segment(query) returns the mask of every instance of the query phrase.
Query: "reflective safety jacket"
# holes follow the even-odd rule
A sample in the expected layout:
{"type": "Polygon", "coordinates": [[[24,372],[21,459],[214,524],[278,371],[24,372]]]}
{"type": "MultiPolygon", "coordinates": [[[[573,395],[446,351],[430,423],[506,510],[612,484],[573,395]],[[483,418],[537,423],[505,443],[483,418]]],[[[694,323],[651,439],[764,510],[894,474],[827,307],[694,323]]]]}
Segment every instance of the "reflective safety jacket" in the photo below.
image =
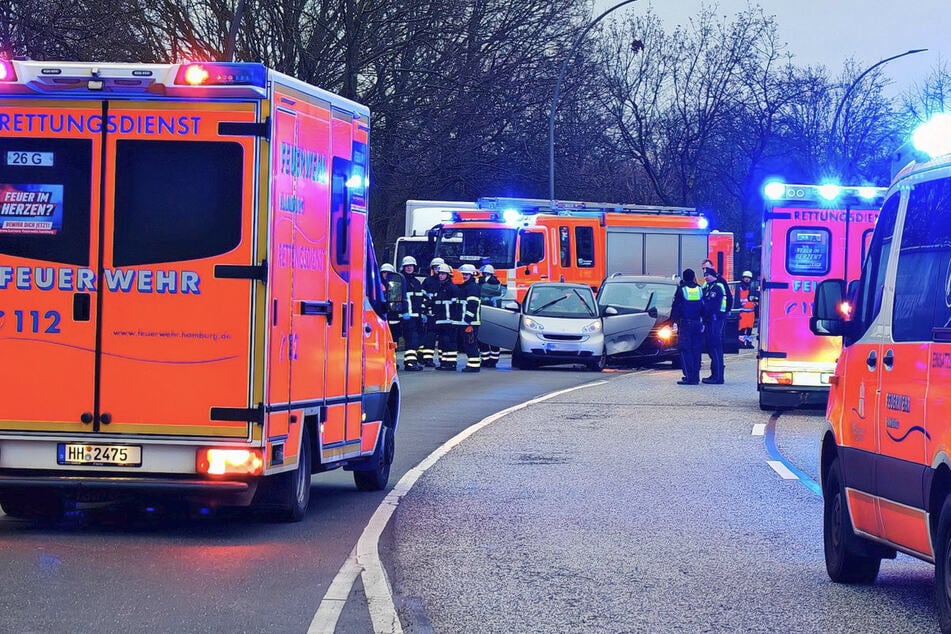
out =
{"type": "Polygon", "coordinates": [[[480,325],[481,307],[481,289],[479,284],[472,277],[469,280],[459,285],[459,297],[461,312],[461,318],[460,323],[467,326],[471,325],[476,326],[480,325]]]}
{"type": "Polygon", "coordinates": [[[671,318],[675,320],[700,320],[703,312],[703,289],[695,283],[689,283],[680,287],[678,291],[675,295],[671,312],[671,318]]]}
{"type": "Polygon", "coordinates": [[[423,289],[422,283],[413,275],[405,275],[405,284],[407,303],[408,304],[407,311],[414,318],[420,317],[428,313],[428,307],[427,294],[423,289]]]}
{"type": "Polygon", "coordinates": [[[457,286],[449,279],[442,281],[438,281],[438,286],[436,287],[432,296],[432,314],[437,325],[452,325],[458,322],[458,318],[456,315],[459,311],[459,295],[457,286]]]}
{"type": "Polygon", "coordinates": [[[727,295],[724,283],[717,281],[707,285],[703,293],[703,300],[704,316],[707,318],[721,317],[729,311],[727,295]]]}

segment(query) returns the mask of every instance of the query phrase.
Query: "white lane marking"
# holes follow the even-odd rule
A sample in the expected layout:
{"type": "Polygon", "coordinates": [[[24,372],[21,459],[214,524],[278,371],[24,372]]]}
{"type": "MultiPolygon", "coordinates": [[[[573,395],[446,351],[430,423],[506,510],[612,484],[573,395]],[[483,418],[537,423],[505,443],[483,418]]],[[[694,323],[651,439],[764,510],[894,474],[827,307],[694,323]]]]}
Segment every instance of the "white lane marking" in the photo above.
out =
{"type": "Polygon", "coordinates": [[[378,546],[379,538],[402,497],[406,495],[422,474],[453,448],[482,428],[509,414],[524,408],[576,390],[606,384],[607,380],[600,380],[547,394],[497,412],[470,426],[447,441],[405,474],[384,499],[371,517],[357,544],[335,577],[322,600],[308,629],[308,634],[333,634],[345,603],[358,574],[362,577],[374,634],[402,634],[402,629],[392,597],[392,591],[379,557],[378,546]]]}
{"type": "Polygon", "coordinates": [[[766,424],[754,424],[752,428],[752,436],[765,436],[766,424]]]}
{"type": "Polygon", "coordinates": [[[787,480],[794,479],[799,480],[798,476],[789,469],[785,464],[780,461],[772,460],[768,460],[767,463],[780,477],[787,480]]]}

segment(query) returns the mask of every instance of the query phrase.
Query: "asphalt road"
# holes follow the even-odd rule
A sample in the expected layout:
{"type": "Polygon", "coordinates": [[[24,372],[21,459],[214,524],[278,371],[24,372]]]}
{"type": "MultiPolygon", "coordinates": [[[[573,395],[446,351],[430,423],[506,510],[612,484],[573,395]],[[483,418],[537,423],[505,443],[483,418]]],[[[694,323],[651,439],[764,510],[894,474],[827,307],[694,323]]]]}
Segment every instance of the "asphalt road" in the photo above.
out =
{"type": "MultiPolygon", "coordinates": [[[[271,524],[242,515],[185,521],[160,513],[144,518],[108,512],[73,516],[57,526],[41,526],[0,516],[0,631],[21,634],[36,632],[134,631],[139,632],[306,632],[323,595],[385,493],[359,493],[349,473],[340,471],[313,476],[311,508],[303,523],[271,524]]],[[[593,379],[595,374],[567,369],[531,372],[487,371],[474,375],[429,372],[401,375],[404,400],[390,485],[395,484],[403,473],[460,430],[494,412],[538,395],[593,379]]],[[[366,617],[346,611],[340,631],[362,632],[366,617]]]]}
{"type": "MultiPolygon", "coordinates": [[[[728,360],[726,386],[676,386],[673,371],[614,376],[606,385],[578,390],[509,415],[470,437],[427,471],[397,509],[380,546],[405,632],[884,632],[937,632],[932,566],[903,555],[884,563],[878,584],[867,587],[833,585],[826,576],[823,557],[821,499],[799,479],[783,479],[769,464],[763,436],[753,435],[753,426],[767,424],[771,414],[758,410],[751,354],[728,360]]],[[[824,423],[821,413],[786,413],[775,419],[777,445],[791,465],[808,476],[817,477],[817,437],[824,423]]]]}

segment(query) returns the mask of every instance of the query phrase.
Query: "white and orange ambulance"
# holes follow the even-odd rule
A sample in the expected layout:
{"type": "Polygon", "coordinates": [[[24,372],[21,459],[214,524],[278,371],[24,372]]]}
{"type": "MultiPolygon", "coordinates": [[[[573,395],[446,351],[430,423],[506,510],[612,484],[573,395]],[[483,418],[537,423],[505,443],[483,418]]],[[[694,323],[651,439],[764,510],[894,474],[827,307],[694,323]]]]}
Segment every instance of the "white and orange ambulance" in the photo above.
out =
{"type": "Polygon", "coordinates": [[[822,438],[820,470],[823,490],[825,558],[829,575],[835,582],[870,583],[877,578],[882,558],[894,557],[897,550],[936,564],[935,587],[941,631],[951,633],[951,113],[921,126],[914,136],[917,155],[911,162],[902,161],[887,194],[857,284],[848,290],[844,279],[823,281],[816,291],[811,328],[816,335],[842,337],[843,346],[831,380],[827,411],[828,427],[822,438]]]}
{"type": "Polygon", "coordinates": [[[841,346],[840,339],[814,337],[809,330],[812,297],[818,282],[828,278],[854,279],[858,275],[875,222],[885,189],[873,187],[791,184],[771,180],[763,187],[764,209],[757,362],[757,384],[760,408],[766,410],[804,406],[825,406],[830,380],[841,346]]]}
{"type": "Polygon", "coordinates": [[[358,489],[384,489],[392,460],[400,404],[393,343],[382,316],[382,291],[367,229],[369,111],[365,107],[253,63],[135,64],[4,61],[0,65],[0,504],[9,516],[35,516],[60,512],[64,502],[164,495],[207,505],[258,505],[287,520],[300,520],[309,505],[311,473],[342,467],[353,471],[358,489]]]}

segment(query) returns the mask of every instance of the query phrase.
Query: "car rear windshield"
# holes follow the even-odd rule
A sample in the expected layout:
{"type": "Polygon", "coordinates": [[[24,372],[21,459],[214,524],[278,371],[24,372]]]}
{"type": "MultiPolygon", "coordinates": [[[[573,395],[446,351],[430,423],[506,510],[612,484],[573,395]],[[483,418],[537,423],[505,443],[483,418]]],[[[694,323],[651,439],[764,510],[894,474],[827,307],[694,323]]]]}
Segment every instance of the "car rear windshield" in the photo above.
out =
{"type": "Polygon", "coordinates": [[[644,311],[652,307],[656,307],[660,313],[669,313],[673,301],[674,293],[677,287],[672,284],[645,282],[609,282],[605,283],[598,297],[598,304],[602,307],[610,305],[644,311]]]}
{"type": "Polygon", "coordinates": [[[523,312],[528,315],[558,317],[597,317],[595,297],[589,288],[555,286],[532,287],[523,312]]]}

